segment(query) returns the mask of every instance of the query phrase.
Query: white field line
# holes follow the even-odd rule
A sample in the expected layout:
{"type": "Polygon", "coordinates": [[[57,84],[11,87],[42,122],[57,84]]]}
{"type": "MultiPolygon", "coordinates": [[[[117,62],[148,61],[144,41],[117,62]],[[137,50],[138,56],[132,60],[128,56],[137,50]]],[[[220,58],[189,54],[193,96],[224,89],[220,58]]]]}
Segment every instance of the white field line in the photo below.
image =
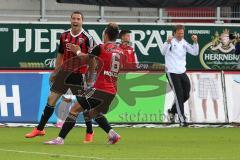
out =
{"type": "Polygon", "coordinates": [[[58,158],[65,157],[86,159],[97,160],[227,160],[237,160],[237,158],[228,158],[230,157],[225,158],[221,157],[184,157],[175,157],[177,158],[171,157],[166,157],[146,158],[136,158],[132,157],[124,158],[123,157],[119,158],[113,158],[105,157],[107,158],[95,157],[84,156],[76,155],[59,154],[55,154],[44,152],[35,152],[19,150],[12,150],[0,148],[0,152],[5,152],[20,153],[25,154],[40,155],[47,156],[60,157],[58,158]]]}

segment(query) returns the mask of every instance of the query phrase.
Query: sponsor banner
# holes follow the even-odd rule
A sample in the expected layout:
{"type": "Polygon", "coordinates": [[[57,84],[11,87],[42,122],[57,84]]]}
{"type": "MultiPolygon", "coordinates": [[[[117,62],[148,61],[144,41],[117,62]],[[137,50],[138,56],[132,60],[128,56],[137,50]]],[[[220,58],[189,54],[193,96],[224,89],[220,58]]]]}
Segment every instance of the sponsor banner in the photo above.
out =
{"type": "Polygon", "coordinates": [[[239,68],[238,66],[240,62],[239,59],[239,53],[237,56],[235,53],[235,46],[238,41],[239,41],[238,38],[232,39],[232,41],[229,37],[230,32],[236,32],[236,30],[232,29],[228,29],[227,27],[222,31],[215,31],[215,33],[212,33],[212,39],[201,48],[200,55],[200,61],[202,66],[207,69],[226,70],[240,69],[239,68]]]}
{"type": "Polygon", "coordinates": [[[135,122],[163,122],[163,113],[164,107],[163,109],[165,99],[167,82],[165,74],[153,73],[149,73],[132,73],[120,74],[119,81],[118,89],[118,93],[111,105],[109,113],[107,115],[108,120],[111,122],[122,122],[126,123],[135,122]]]}
{"type": "MultiPolygon", "coordinates": [[[[166,77],[164,74],[154,73],[144,72],[146,73],[120,73],[118,81],[118,93],[111,105],[108,114],[106,115],[110,123],[118,122],[116,123],[142,122],[162,122],[163,118],[163,109],[167,83],[166,81],[166,77]]],[[[69,104],[60,99],[56,106],[55,114],[51,118],[48,122],[53,122],[65,120],[71,106],[76,100],[74,96],[70,97],[70,98],[74,101],[69,104]]],[[[41,114],[45,106],[49,90],[48,80],[50,75],[44,75],[42,86],[41,101],[39,109],[38,120],[40,120],[41,114]]],[[[84,123],[82,113],[78,118],[78,123],[84,123]]],[[[67,93],[64,97],[69,97],[69,93],[67,93]]]]}
{"type": "Polygon", "coordinates": [[[229,122],[233,122],[240,123],[240,106],[239,102],[240,84],[240,72],[235,72],[227,73],[226,71],[225,75],[226,91],[226,95],[228,111],[229,122]]]}
{"type": "MultiPolygon", "coordinates": [[[[23,24],[7,23],[9,24],[2,23],[0,26],[0,43],[4,44],[1,49],[2,58],[0,60],[0,68],[45,68],[49,69],[53,68],[59,42],[59,37],[62,32],[71,26],[68,24],[23,24]]],[[[237,41],[236,39],[230,40],[228,34],[233,32],[240,33],[240,27],[234,26],[222,26],[212,25],[208,26],[186,25],[185,30],[185,39],[191,44],[191,35],[195,34],[199,36],[200,56],[187,56],[187,68],[190,70],[212,69],[217,70],[229,70],[236,69],[239,61],[239,55],[234,55],[234,46],[237,41]]],[[[172,35],[172,25],[144,24],[139,25],[137,24],[120,24],[120,29],[128,29],[132,31],[131,39],[132,45],[136,53],[139,63],[149,64],[148,69],[157,69],[159,68],[154,66],[164,64],[164,58],[161,54],[163,45],[169,35],[172,35]]],[[[89,32],[97,43],[101,43],[104,28],[106,24],[85,24],[84,29],[89,32]]],[[[146,69],[140,66],[136,69],[146,69]]]]}
{"type": "MultiPolygon", "coordinates": [[[[49,93],[50,89],[49,80],[50,74],[46,73],[47,74],[43,74],[43,77],[41,81],[41,87],[42,85],[41,89],[40,94],[41,92],[40,97],[40,103],[38,109],[38,121],[40,121],[41,116],[44,109],[47,103],[48,95],[49,97],[50,91],[49,93]]],[[[56,114],[53,114],[49,120],[49,122],[56,122],[56,118],[57,118],[56,114]]]]}
{"type": "MultiPolygon", "coordinates": [[[[132,122],[162,122],[163,113],[163,109],[167,84],[165,74],[144,72],[146,73],[120,73],[119,79],[118,94],[112,103],[109,112],[107,116],[110,122],[121,122],[125,123],[132,122]]],[[[49,93],[49,78],[50,74],[45,72],[41,74],[35,73],[10,73],[8,74],[0,73],[0,84],[1,94],[0,92],[1,115],[0,122],[29,122],[35,123],[39,121],[43,110],[46,104],[49,93]]],[[[64,120],[68,114],[71,105],[76,100],[74,96],[72,96],[73,102],[71,103],[67,103],[61,99],[57,103],[55,112],[48,122],[53,123],[64,120]]],[[[81,114],[78,119],[78,123],[85,123],[81,114]]],[[[70,93],[66,93],[66,97],[70,93]]]]}
{"type": "MultiPolygon", "coordinates": [[[[167,111],[172,105],[174,101],[174,95],[169,86],[165,75],[152,72],[132,72],[130,73],[121,73],[119,77],[118,93],[111,105],[107,117],[110,122],[124,123],[159,122],[169,122],[167,111]]],[[[197,72],[188,74],[192,86],[190,94],[190,98],[185,104],[185,112],[188,122],[205,123],[234,122],[240,122],[240,112],[238,102],[238,94],[240,91],[240,76],[239,72],[225,73],[225,86],[222,85],[221,77],[220,73],[210,73],[197,72]],[[224,86],[226,91],[226,99],[223,98],[225,94],[223,93],[224,86]],[[226,100],[227,106],[223,105],[226,100]]],[[[49,93],[49,73],[0,73],[0,122],[22,122],[35,123],[39,121],[43,110],[46,104],[49,93]]],[[[72,103],[67,103],[61,99],[57,103],[55,112],[49,121],[49,122],[54,123],[65,119],[72,104],[76,99],[74,96],[70,97],[73,101],[72,103]]],[[[78,123],[85,123],[81,114],[78,119],[78,123]]],[[[177,116],[175,121],[178,121],[177,116]]]]}
{"type": "MultiPolygon", "coordinates": [[[[206,73],[200,72],[202,73],[188,73],[188,76],[190,80],[191,84],[190,99],[186,102],[185,103],[185,113],[188,122],[199,123],[211,123],[228,122],[225,110],[224,108],[223,97],[221,78],[221,74],[219,73],[206,73]]],[[[164,113],[165,117],[164,122],[169,122],[169,118],[167,112],[167,111],[172,105],[174,101],[174,95],[172,91],[168,93],[167,93],[165,102],[164,113]]],[[[176,117],[176,121],[178,121],[177,115],[176,117]]],[[[168,88],[170,88],[169,85],[168,88]]]]}
{"type": "Polygon", "coordinates": [[[37,117],[39,105],[41,86],[42,88],[41,82],[42,76],[41,74],[33,73],[29,74],[25,73],[16,74],[18,73],[1,73],[0,76],[0,122],[29,122],[29,123],[37,121],[37,117]]]}

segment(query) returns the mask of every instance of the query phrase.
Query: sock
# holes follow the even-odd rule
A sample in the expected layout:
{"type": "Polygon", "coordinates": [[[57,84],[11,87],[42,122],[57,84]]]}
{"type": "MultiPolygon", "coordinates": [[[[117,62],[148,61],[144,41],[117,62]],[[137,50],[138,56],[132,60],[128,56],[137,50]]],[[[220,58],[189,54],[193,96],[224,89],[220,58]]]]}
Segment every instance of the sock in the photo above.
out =
{"type": "Polygon", "coordinates": [[[177,113],[176,104],[175,102],[170,110],[172,114],[176,114],[177,113]]]}
{"type": "Polygon", "coordinates": [[[101,116],[97,118],[94,120],[98,123],[99,127],[103,129],[106,133],[110,133],[109,132],[112,128],[107,120],[105,116],[101,116]]]}
{"type": "Polygon", "coordinates": [[[69,114],[65,121],[59,134],[59,137],[63,138],[64,140],[65,138],[70,131],[74,126],[76,122],[77,116],[79,115],[74,115],[70,113],[69,114]]]}
{"type": "Polygon", "coordinates": [[[37,127],[38,130],[43,130],[50,117],[51,117],[54,111],[55,106],[54,108],[54,106],[51,106],[48,104],[46,105],[41,117],[40,122],[37,127]]]}
{"type": "Polygon", "coordinates": [[[91,120],[91,118],[89,116],[89,110],[85,110],[83,113],[83,117],[85,121],[86,122],[92,121],[91,120]]]}
{"type": "Polygon", "coordinates": [[[92,134],[93,133],[92,122],[93,121],[85,121],[86,127],[86,133],[88,133],[92,134]]]}

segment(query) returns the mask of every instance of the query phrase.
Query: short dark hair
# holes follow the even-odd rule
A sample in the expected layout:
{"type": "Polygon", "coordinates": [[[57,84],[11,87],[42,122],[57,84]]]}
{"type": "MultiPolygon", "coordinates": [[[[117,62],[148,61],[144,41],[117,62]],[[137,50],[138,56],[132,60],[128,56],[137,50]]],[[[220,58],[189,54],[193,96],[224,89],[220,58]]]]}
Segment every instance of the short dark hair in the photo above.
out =
{"type": "Polygon", "coordinates": [[[129,30],[121,30],[121,31],[119,35],[120,38],[126,34],[128,34],[132,32],[129,30]]]}
{"type": "Polygon", "coordinates": [[[74,11],[73,13],[72,11],[71,17],[71,19],[73,14],[77,14],[81,15],[83,21],[84,17],[82,13],[83,12],[78,11],[74,11]]]}
{"type": "Polygon", "coordinates": [[[105,30],[105,34],[107,34],[109,38],[110,41],[116,41],[117,37],[118,39],[119,33],[119,28],[117,24],[115,23],[109,23],[106,28],[105,30]]]}
{"type": "Polygon", "coordinates": [[[184,26],[179,24],[180,25],[175,25],[173,29],[173,33],[176,33],[177,30],[184,30],[186,28],[184,26]]]}

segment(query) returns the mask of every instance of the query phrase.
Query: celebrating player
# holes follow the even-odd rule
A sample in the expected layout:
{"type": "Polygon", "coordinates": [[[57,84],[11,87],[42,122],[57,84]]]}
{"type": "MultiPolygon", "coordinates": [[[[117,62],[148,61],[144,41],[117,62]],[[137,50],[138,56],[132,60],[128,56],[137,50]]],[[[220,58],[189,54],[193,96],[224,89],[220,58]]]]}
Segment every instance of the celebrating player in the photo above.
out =
{"type": "MultiPolygon", "coordinates": [[[[59,52],[57,56],[54,72],[50,75],[50,81],[53,83],[51,87],[51,91],[46,105],[42,115],[39,123],[37,127],[33,129],[33,131],[25,135],[26,138],[32,138],[38,136],[42,136],[46,134],[44,128],[49,119],[52,115],[54,111],[56,103],[62,95],[66,93],[70,89],[73,94],[77,95],[79,90],[83,90],[84,86],[86,85],[85,80],[85,75],[87,71],[87,66],[81,66],[79,69],[79,65],[77,59],[73,59],[81,54],[86,54],[91,52],[93,48],[94,44],[93,38],[82,28],[83,20],[83,15],[80,11],[76,11],[71,14],[71,29],[61,34],[60,41],[59,52]],[[61,67],[66,63],[72,67],[61,67]]],[[[91,142],[93,139],[92,121],[87,121],[86,123],[87,127],[87,131],[84,142],[91,142]]],[[[110,127],[105,117],[101,115],[96,121],[100,127],[106,130],[110,127]]]]}

